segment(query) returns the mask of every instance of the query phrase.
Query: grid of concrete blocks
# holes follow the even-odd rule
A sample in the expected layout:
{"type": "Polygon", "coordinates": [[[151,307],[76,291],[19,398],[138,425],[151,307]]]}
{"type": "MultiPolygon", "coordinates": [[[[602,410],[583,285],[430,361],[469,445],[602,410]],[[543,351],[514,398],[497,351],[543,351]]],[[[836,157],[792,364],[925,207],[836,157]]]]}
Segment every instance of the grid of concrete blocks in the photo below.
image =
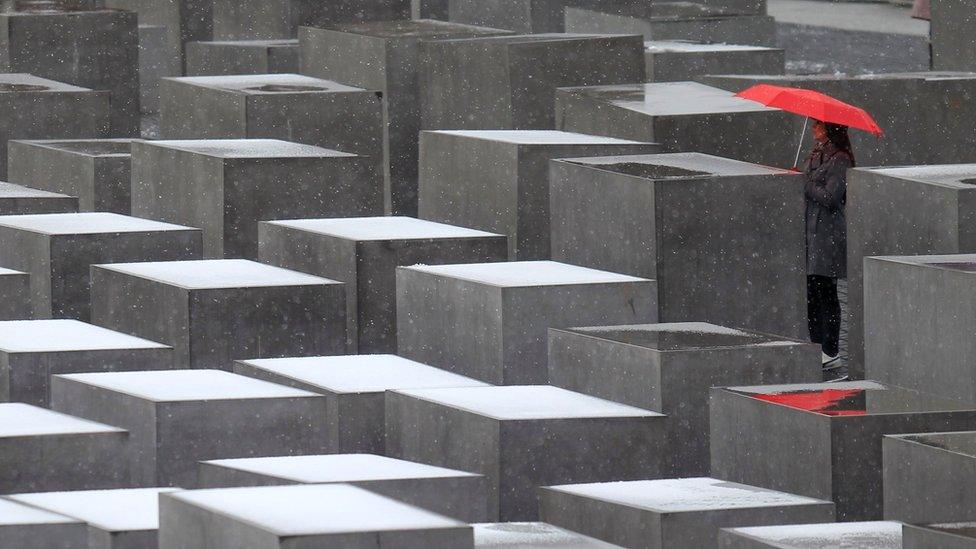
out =
{"type": "Polygon", "coordinates": [[[0,22],[0,548],[39,548],[671,548],[976,548],[976,163],[976,32],[971,2],[933,1],[932,53],[936,73],[788,76],[765,0],[696,0],[692,2],[549,0],[55,0],[2,2],[0,22]],[[848,172],[848,382],[825,382],[819,346],[807,339],[803,177],[790,169],[802,118],[734,95],[756,82],[804,86],[862,105],[886,128],[911,127],[884,140],[854,136],[862,166],[848,172]]]}

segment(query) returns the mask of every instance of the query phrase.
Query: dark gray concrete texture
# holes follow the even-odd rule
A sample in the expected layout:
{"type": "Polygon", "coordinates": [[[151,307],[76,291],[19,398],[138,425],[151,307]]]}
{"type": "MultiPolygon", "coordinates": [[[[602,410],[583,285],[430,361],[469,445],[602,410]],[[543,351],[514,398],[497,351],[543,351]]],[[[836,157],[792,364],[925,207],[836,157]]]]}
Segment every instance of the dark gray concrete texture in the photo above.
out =
{"type": "Polygon", "coordinates": [[[719,532],[717,548],[722,549],[812,549],[836,548],[879,549],[902,549],[902,523],[893,521],[873,521],[869,522],[858,522],[815,524],[801,524],[778,526],[745,527],[724,529],[719,532]]]}
{"type": "Polygon", "coordinates": [[[464,265],[400,267],[397,273],[398,355],[490,383],[507,385],[548,383],[547,330],[553,327],[635,324],[657,322],[656,288],[655,281],[552,262],[515,262],[464,265]]]}
{"type": "Polygon", "coordinates": [[[541,519],[555,525],[629,548],[653,549],[714,547],[720,529],[729,527],[833,522],[835,515],[832,502],[706,477],[552,486],[542,488],[539,492],[541,519]]]}
{"type": "Polygon", "coordinates": [[[166,55],[177,69],[177,74],[182,74],[184,66],[184,47],[188,42],[199,41],[208,41],[214,39],[213,22],[214,0],[103,0],[106,7],[137,12],[139,23],[145,25],[165,26],[167,33],[166,55]]]}
{"type": "Polygon", "coordinates": [[[169,346],[73,320],[25,320],[0,322],[0,401],[22,402],[45,407],[49,405],[49,381],[52,374],[81,373],[113,371],[152,370],[171,369],[174,364],[173,349],[169,346]]]}
{"type": "Polygon", "coordinates": [[[535,520],[539,517],[537,487],[561,483],[658,478],[663,474],[662,463],[666,451],[662,446],[665,417],[656,413],[549,386],[507,386],[387,391],[386,416],[387,454],[393,457],[483,474],[489,479],[489,520],[510,521],[535,520]]]}
{"type": "Polygon", "coordinates": [[[84,522],[5,499],[0,499],[0,545],[25,549],[89,549],[87,527],[84,522]]]}
{"type": "Polygon", "coordinates": [[[550,233],[550,189],[549,160],[556,158],[587,156],[642,154],[657,152],[661,149],[656,143],[635,141],[549,130],[460,130],[456,131],[425,131],[420,135],[419,215],[422,219],[463,226],[507,235],[509,260],[546,260],[551,258],[550,233]]]}
{"type": "Polygon", "coordinates": [[[145,116],[159,113],[159,87],[161,78],[178,76],[182,74],[182,65],[179,57],[174,49],[169,48],[168,41],[167,27],[159,25],[139,25],[139,70],[140,92],[140,109],[145,116]]]}
{"type": "Polygon", "coordinates": [[[264,74],[291,74],[299,72],[299,47],[297,39],[282,39],[278,40],[256,40],[191,42],[186,45],[186,76],[264,74]]]}
{"type": "MultiPolygon", "coordinates": [[[[846,28],[842,29],[806,24],[793,24],[785,22],[777,16],[777,36],[776,45],[786,51],[786,64],[789,73],[798,74],[872,73],[924,71],[930,69],[929,41],[927,36],[906,35],[846,28]]],[[[856,18],[851,20],[856,25],[872,24],[872,19],[856,18]]]]}
{"type": "Polygon", "coordinates": [[[14,139],[63,139],[111,137],[110,92],[93,90],[25,74],[0,74],[0,177],[5,177],[7,172],[7,141],[14,139]]]}
{"type": "Polygon", "coordinates": [[[199,464],[199,488],[210,488],[306,484],[348,484],[468,523],[488,520],[488,492],[487,479],[482,475],[390,458],[374,454],[333,454],[321,455],[234,459],[206,461],[199,464]]]}
{"type": "Polygon", "coordinates": [[[258,257],[262,262],[343,282],[346,286],[348,350],[360,353],[396,353],[396,267],[420,264],[429,265],[505,261],[509,254],[506,236],[404,217],[367,217],[369,218],[309,219],[260,222],[259,229],[258,257]]]}
{"type": "Polygon", "coordinates": [[[370,21],[382,21],[410,19],[411,11],[410,0],[328,0],[212,0],[214,17],[214,39],[223,40],[296,38],[300,26],[327,27],[337,24],[370,21]]]}
{"type": "Polygon", "coordinates": [[[431,19],[445,21],[449,21],[449,4],[450,0],[411,0],[411,19],[431,19]]]}
{"type": "Polygon", "coordinates": [[[327,29],[302,27],[299,32],[302,54],[302,74],[372,90],[379,90],[383,95],[383,133],[386,210],[397,215],[417,215],[417,189],[418,135],[421,124],[422,100],[428,99],[421,86],[425,82],[418,76],[425,73],[420,43],[427,41],[513,34],[509,31],[431,20],[391,21],[340,24],[327,29]]]}
{"type": "Polygon", "coordinates": [[[883,443],[884,482],[884,514],[886,519],[914,524],[976,522],[976,496],[968,488],[976,477],[976,432],[957,432],[884,436],[883,443]]]}
{"type": "Polygon", "coordinates": [[[972,335],[976,329],[976,311],[973,307],[972,286],[976,282],[975,255],[897,256],[871,257],[864,259],[864,353],[866,374],[881,381],[970,403],[976,403],[976,381],[972,375],[974,365],[971,359],[976,343],[972,335]]]}
{"type": "Polygon", "coordinates": [[[190,261],[99,265],[92,268],[93,323],[168,344],[174,348],[176,368],[215,368],[231,371],[233,360],[245,359],[346,354],[345,288],[338,282],[244,260],[190,261]]]}
{"type": "Polygon", "coordinates": [[[550,383],[559,387],[666,414],[667,473],[670,478],[709,474],[709,432],[708,403],[710,387],[734,384],[771,384],[821,381],[819,345],[782,339],[764,334],[735,330],[704,323],[666,323],[660,324],[550,329],[548,354],[550,383]]]}
{"type": "MultiPolygon", "coordinates": [[[[882,168],[858,168],[849,172],[847,191],[847,259],[849,294],[849,369],[858,378],[864,377],[864,261],[868,256],[976,253],[976,186],[964,182],[976,178],[976,164],[882,168]]],[[[884,379],[879,371],[872,374],[875,379],[884,379]]]]}
{"type": "Polygon", "coordinates": [[[203,252],[205,258],[258,258],[258,222],[262,220],[376,215],[382,213],[382,181],[374,159],[315,146],[270,139],[232,139],[137,142],[132,145],[132,197],[133,213],[147,218],[190,224],[203,229],[203,252]]]}
{"type": "Polygon", "coordinates": [[[776,24],[774,19],[764,13],[735,14],[719,7],[687,2],[664,2],[651,4],[650,9],[644,4],[627,9],[611,11],[584,6],[566,8],[564,22],[565,32],[623,34],[639,34],[646,40],[664,40],[679,39],[754,45],[771,47],[776,45],[776,24]]]}
{"type": "Polygon", "coordinates": [[[690,81],[698,76],[712,74],[783,74],[785,70],[785,53],[783,49],[756,46],[698,42],[686,40],[661,40],[645,42],[646,82],[690,81]]]}
{"type": "Polygon", "coordinates": [[[0,268],[0,321],[30,319],[33,313],[30,301],[30,277],[28,273],[8,269],[0,268]]]}
{"type": "Polygon", "coordinates": [[[0,408],[0,480],[0,494],[43,491],[122,488],[130,482],[130,465],[120,457],[127,449],[129,434],[123,429],[70,416],[22,403],[1,403],[0,408]]]}
{"type": "Polygon", "coordinates": [[[976,71],[976,14],[971,3],[965,0],[940,0],[931,4],[931,39],[933,68],[940,70],[957,70],[976,71]]]}
{"type": "Polygon", "coordinates": [[[114,459],[128,461],[132,472],[131,487],[165,486],[196,487],[197,462],[201,460],[328,453],[335,449],[323,426],[328,411],[324,397],[316,394],[217,370],[170,370],[56,375],[51,378],[51,408],[60,412],[121,427],[129,432],[128,448],[114,459]]]}
{"type": "Polygon", "coordinates": [[[0,73],[24,73],[90,89],[110,92],[111,128],[113,137],[135,137],[139,135],[140,113],[139,62],[139,36],[136,13],[119,10],[94,9],[90,10],[52,10],[0,13],[0,73]]]}
{"type": "Polygon", "coordinates": [[[424,92],[421,128],[429,130],[446,129],[552,129],[557,127],[554,111],[556,88],[568,86],[594,86],[644,82],[643,38],[635,35],[559,34],[536,34],[504,37],[442,40],[422,44],[425,71],[421,76],[421,88],[424,92]]]}
{"type": "Polygon", "coordinates": [[[836,505],[838,521],[881,520],[883,512],[882,436],[888,434],[972,430],[976,424],[976,407],[936,396],[870,381],[810,384],[772,385],[748,387],[712,388],[710,397],[711,472],[716,477],[833,501],[836,505]]]}
{"type": "Polygon", "coordinates": [[[0,215],[17,215],[55,213],[70,213],[78,211],[78,198],[0,181],[0,215]]]}
{"type": "Polygon", "coordinates": [[[556,126],[559,130],[661,143],[662,152],[695,152],[769,166],[788,168],[794,164],[797,141],[803,121],[795,115],[734,96],[733,92],[693,82],[667,82],[659,83],[584,87],[559,89],[556,93],[556,126]]]}
{"type": "Polygon", "coordinates": [[[90,266],[97,263],[136,261],[195,259],[200,257],[203,250],[201,230],[111,213],[77,213],[0,216],[0,262],[0,266],[30,273],[31,290],[30,295],[34,318],[71,318],[86,321],[90,318],[90,266]]]}
{"type": "Polygon", "coordinates": [[[559,33],[566,32],[564,21],[566,11],[572,7],[587,7],[616,13],[631,6],[641,12],[650,11],[649,3],[642,0],[445,0],[441,13],[454,22],[508,29],[524,34],[541,33],[559,33]]]}
{"type": "Polygon", "coordinates": [[[516,549],[611,549],[620,547],[602,541],[541,522],[506,522],[502,523],[486,523],[472,524],[474,532],[475,548],[516,549]]]}
{"type": "Polygon", "coordinates": [[[932,548],[947,549],[976,549],[976,522],[963,523],[936,524],[924,525],[903,525],[903,549],[928,549],[932,548]]]}
{"type": "Polygon", "coordinates": [[[804,222],[803,177],[789,171],[697,153],[666,154],[591,158],[565,158],[550,162],[551,253],[554,260],[657,280],[658,318],[663,322],[702,321],[729,327],[748,329],[806,340],[806,248],[804,222]],[[764,222],[755,223],[757,214],[764,222]]]}
{"type": "Polygon", "coordinates": [[[12,182],[47,191],[78,197],[80,212],[111,212],[127,215],[131,213],[130,139],[97,139],[92,140],[59,140],[9,141],[8,146],[8,179],[12,182]]]}

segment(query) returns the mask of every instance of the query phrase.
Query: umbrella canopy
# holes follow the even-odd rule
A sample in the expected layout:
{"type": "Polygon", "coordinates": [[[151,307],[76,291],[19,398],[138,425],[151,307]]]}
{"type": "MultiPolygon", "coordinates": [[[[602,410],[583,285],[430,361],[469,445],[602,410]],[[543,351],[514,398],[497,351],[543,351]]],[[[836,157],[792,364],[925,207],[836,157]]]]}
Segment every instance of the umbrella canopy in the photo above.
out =
{"type": "Polygon", "coordinates": [[[830,123],[847,126],[869,132],[880,137],[884,132],[869,114],[862,109],[848,104],[816,91],[798,88],[759,84],[740,92],[736,96],[789,112],[830,123]]]}

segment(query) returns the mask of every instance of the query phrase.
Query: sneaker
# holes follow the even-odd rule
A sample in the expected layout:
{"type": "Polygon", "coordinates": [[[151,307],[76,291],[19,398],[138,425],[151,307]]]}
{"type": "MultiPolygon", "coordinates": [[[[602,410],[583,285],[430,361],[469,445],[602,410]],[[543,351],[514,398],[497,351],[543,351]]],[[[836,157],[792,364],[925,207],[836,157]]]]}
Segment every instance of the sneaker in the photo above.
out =
{"type": "Polygon", "coordinates": [[[831,356],[826,354],[822,352],[822,368],[825,370],[829,370],[834,369],[840,367],[842,363],[840,359],[840,355],[831,356]]]}
{"type": "Polygon", "coordinates": [[[825,381],[827,383],[831,383],[847,381],[850,379],[850,376],[846,374],[841,374],[836,377],[834,377],[825,381]]]}

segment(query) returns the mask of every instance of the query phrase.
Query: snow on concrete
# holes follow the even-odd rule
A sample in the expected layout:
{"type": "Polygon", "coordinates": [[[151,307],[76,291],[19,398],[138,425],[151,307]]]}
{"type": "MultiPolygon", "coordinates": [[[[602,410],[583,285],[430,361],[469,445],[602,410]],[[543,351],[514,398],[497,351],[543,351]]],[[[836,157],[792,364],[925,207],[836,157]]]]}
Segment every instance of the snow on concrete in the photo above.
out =
{"type": "Polygon", "coordinates": [[[434,266],[418,265],[407,268],[412,270],[503,287],[518,287],[633,282],[647,282],[647,279],[603,271],[551,261],[522,261],[512,262],[439,265],[434,266]]]}
{"type": "Polygon", "coordinates": [[[139,232],[181,231],[193,229],[189,227],[106,212],[85,212],[81,213],[64,213],[0,216],[0,225],[28,231],[51,235],[124,233],[139,232]]]}
{"type": "Polygon", "coordinates": [[[5,182],[0,181],[0,199],[9,198],[66,198],[67,195],[40,190],[5,182]]]}
{"type": "Polygon", "coordinates": [[[502,142],[520,145],[601,145],[624,144],[641,144],[641,142],[608,137],[552,130],[440,130],[431,132],[441,134],[502,142]]]}
{"type": "Polygon", "coordinates": [[[32,525],[43,524],[58,524],[77,523],[81,521],[61,515],[32,507],[8,500],[0,499],[0,526],[32,525]]]}
{"type": "Polygon", "coordinates": [[[336,393],[372,393],[395,389],[477,386],[488,386],[489,384],[394,355],[379,354],[314,357],[299,357],[245,360],[241,362],[263,370],[336,393]]]}
{"type": "Polygon", "coordinates": [[[333,483],[422,478],[449,478],[479,476],[471,473],[370,454],[335,454],[333,455],[317,455],[249,458],[214,460],[205,462],[214,465],[302,483],[333,483]]]}
{"type": "Polygon", "coordinates": [[[0,73],[0,84],[23,84],[37,86],[44,86],[48,89],[42,90],[35,90],[28,92],[7,90],[0,88],[0,93],[41,93],[64,92],[88,92],[92,91],[91,89],[72,85],[40,77],[25,73],[0,73]]]}
{"type": "Polygon", "coordinates": [[[87,420],[22,403],[0,403],[0,438],[33,436],[104,433],[123,432],[124,430],[111,426],[87,420]]]}
{"type": "MultiPolygon", "coordinates": [[[[19,271],[14,270],[0,267],[0,276],[9,275],[21,275],[26,274],[26,273],[19,271]]],[[[0,334],[1,337],[3,335],[1,334],[0,334]]]]}
{"type": "Polygon", "coordinates": [[[550,386],[500,386],[430,389],[412,389],[397,391],[403,394],[442,405],[466,410],[473,413],[503,420],[602,418],[665,417],[658,413],[550,386]]]}
{"type": "Polygon", "coordinates": [[[501,235],[482,231],[407,217],[387,216],[375,217],[282,220],[272,221],[268,223],[315,233],[334,236],[357,241],[439,239],[456,239],[465,238],[496,237],[501,235]]]}
{"type": "Polygon", "coordinates": [[[964,184],[959,180],[970,179],[976,179],[976,164],[949,164],[947,165],[930,165],[883,168],[873,168],[866,171],[894,177],[932,182],[959,188],[972,188],[972,184],[964,184]]]}
{"type": "Polygon", "coordinates": [[[514,522],[510,523],[487,523],[473,524],[475,547],[518,549],[541,549],[545,548],[564,549],[597,549],[618,547],[613,545],[542,522],[514,522]]]}
{"type": "Polygon", "coordinates": [[[66,319],[50,319],[48,320],[32,320],[0,321],[0,351],[11,353],[90,351],[125,349],[165,349],[169,346],[79,321],[66,319]]]}
{"type": "Polygon", "coordinates": [[[339,282],[290,270],[242,259],[218,259],[214,260],[196,260],[161,262],[126,263],[99,265],[107,269],[189,289],[210,289],[256,287],[293,286],[340,284],[339,282]]]}
{"type": "Polygon", "coordinates": [[[643,96],[639,99],[607,97],[608,102],[626,109],[654,116],[668,116],[719,113],[762,112],[774,112],[780,110],[764,106],[756,102],[736,97],[732,92],[693,82],[665,82],[663,83],[629,84],[625,85],[592,87],[580,89],[581,93],[598,96],[602,93],[632,92],[643,96]]]}
{"type": "MultiPolygon", "coordinates": [[[[314,90],[290,91],[286,93],[358,92],[364,91],[363,88],[354,87],[327,80],[296,74],[283,73],[279,74],[205,76],[178,77],[170,79],[178,82],[196,85],[253,93],[260,93],[260,91],[248,89],[264,86],[293,86],[318,88],[314,90]]],[[[259,46],[278,46],[287,44],[272,44],[260,41],[249,44],[259,46]]]]}
{"type": "Polygon", "coordinates": [[[197,154],[226,158],[339,158],[354,157],[358,155],[315,146],[274,139],[207,139],[205,140],[172,140],[150,141],[142,143],[145,145],[176,149],[197,154]]]}
{"type": "Polygon", "coordinates": [[[859,522],[789,525],[733,528],[732,531],[769,544],[783,544],[794,549],[819,549],[829,547],[846,547],[864,549],[902,549],[902,523],[893,521],[874,521],[872,522],[859,522]]]}
{"type": "Polygon", "coordinates": [[[607,326],[599,326],[572,328],[574,331],[587,332],[620,331],[651,332],[671,332],[705,334],[752,337],[755,335],[743,331],[703,322],[676,322],[672,323],[607,326]]]}
{"type": "Polygon", "coordinates": [[[59,377],[157,402],[282,398],[295,398],[319,396],[314,393],[218,370],[161,370],[159,371],[109,372],[77,374],[64,374],[59,377]]]}
{"type": "MultiPolygon", "coordinates": [[[[561,160],[595,167],[604,166],[611,170],[613,164],[633,163],[646,164],[650,166],[664,166],[705,173],[697,177],[693,174],[676,176],[682,178],[706,177],[713,176],[777,175],[792,174],[789,170],[785,170],[697,152],[684,152],[680,153],[665,153],[638,155],[567,158],[561,160]]],[[[664,179],[664,177],[658,178],[648,177],[648,179],[664,179]]]]}
{"type": "Polygon", "coordinates": [[[848,382],[801,383],[789,384],[727,387],[738,392],[758,394],[772,394],[793,392],[800,391],[816,391],[829,389],[842,390],[862,389],[863,390],[885,390],[888,388],[884,385],[873,381],[852,381],[848,382]]]}
{"type": "Polygon", "coordinates": [[[53,492],[11,495],[10,499],[69,517],[83,521],[96,528],[110,532],[119,532],[153,530],[158,529],[158,498],[160,493],[177,492],[179,488],[142,488],[135,489],[53,492]]]}
{"type": "Polygon", "coordinates": [[[764,51],[775,51],[775,48],[764,47],[760,46],[719,43],[707,43],[679,40],[661,40],[657,41],[647,41],[644,43],[645,51],[653,53],[698,53],[721,52],[741,52],[764,51]]]}

